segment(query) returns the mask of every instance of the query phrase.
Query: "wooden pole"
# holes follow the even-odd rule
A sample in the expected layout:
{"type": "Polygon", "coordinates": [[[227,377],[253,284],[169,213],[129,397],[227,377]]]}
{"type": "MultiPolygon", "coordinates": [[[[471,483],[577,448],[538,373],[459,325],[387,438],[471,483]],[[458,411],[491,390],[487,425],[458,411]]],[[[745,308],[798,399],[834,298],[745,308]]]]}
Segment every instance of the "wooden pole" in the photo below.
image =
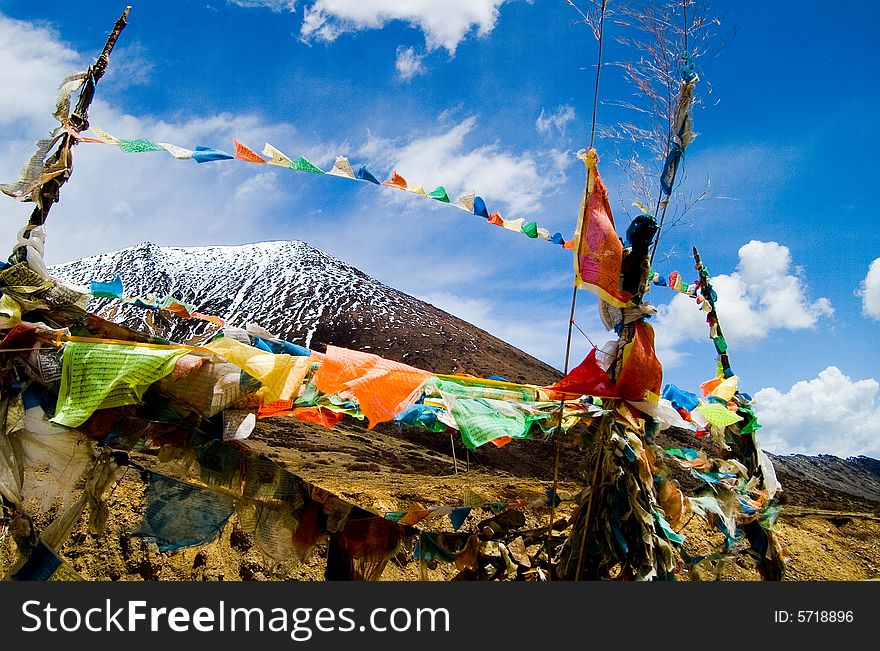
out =
{"type": "MultiPolygon", "coordinates": [[[[112,51],[122,31],[126,26],[131,6],[126,6],[110,33],[99,57],[87,70],[86,78],[73,113],[66,120],[66,125],[69,129],[62,138],[57,150],[46,162],[47,168],[63,163],[64,173],[43,183],[31,195],[36,205],[22,235],[27,240],[32,229],[45,223],[52,206],[60,200],[60,187],[71,177],[73,164],[72,149],[78,142],[76,134],[88,128],[88,111],[94,96],[96,85],[106,71],[112,51]]],[[[28,259],[25,245],[20,245],[13,250],[9,259],[10,263],[24,262],[28,259]]]]}
{"type": "MultiPolygon", "coordinates": [[[[552,523],[554,521],[561,451],[561,438],[563,433],[564,399],[560,399],[559,414],[559,424],[556,432],[554,468],[548,531],[546,546],[548,558],[548,581],[552,581],[553,571],[553,564],[551,550],[552,523]]],[[[600,8],[598,29],[596,36],[598,42],[597,61],[597,66],[594,85],[594,92],[589,149],[593,148],[596,130],[599,87],[602,62],[604,23],[607,6],[607,0],[602,0],[600,8]]],[[[567,375],[569,370],[570,355],[578,286],[573,287],[570,309],[570,314],[567,333],[563,375],[567,375]]],[[[586,18],[573,2],[569,0],[569,4],[586,18]]]]}

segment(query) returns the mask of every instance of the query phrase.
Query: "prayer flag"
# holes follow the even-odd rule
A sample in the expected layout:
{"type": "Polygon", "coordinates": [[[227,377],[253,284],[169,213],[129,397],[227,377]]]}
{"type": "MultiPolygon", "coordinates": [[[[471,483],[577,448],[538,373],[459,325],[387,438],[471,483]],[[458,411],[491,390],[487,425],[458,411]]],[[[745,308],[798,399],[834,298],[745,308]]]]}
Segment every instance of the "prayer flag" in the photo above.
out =
{"type": "Polygon", "coordinates": [[[236,138],[233,138],[233,141],[235,149],[235,158],[259,164],[264,164],[267,162],[254,151],[247,147],[236,138]]]}
{"type": "Polygon", "coordinates": [[[587,179],[582,198],[579,218],[574,238],[575,285],[592,291],[609,304],[620,308],[627,307],[632,295],[619,288],[623,247],[616,233],[606,189],[597,169],[598,159],[596,151],[591,148],[583,158],[587,169],[587,179]]]}

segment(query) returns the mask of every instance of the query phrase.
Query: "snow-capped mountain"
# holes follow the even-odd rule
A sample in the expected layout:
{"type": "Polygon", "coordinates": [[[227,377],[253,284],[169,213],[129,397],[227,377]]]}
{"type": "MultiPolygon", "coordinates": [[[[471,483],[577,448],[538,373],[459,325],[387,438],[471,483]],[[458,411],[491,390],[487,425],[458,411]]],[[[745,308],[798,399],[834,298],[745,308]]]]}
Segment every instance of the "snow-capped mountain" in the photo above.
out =
{"type": "MultiPolygon", "coordinates": [[[[120,275],[126,297],[154,296],[160,300],[168,294],[184,302],[194,304],[197,311],[218,316],[234,327],[255,322],[279,337],[321,351],[327,343],[362,350],[437,372],[463,372],[481,376],[498,375],[513,381],[541,384],[554,381],[560,374],[551,367],[470,324],[424,302],[389,287],[345,263],[301,241],[274,241],[236,246],[162,247],[149,243],[52,267],[50,274],[86,288],[91,280],[107,282],[120,275]]],[[[179,342],[200,341],[218,327],[202,320],[190,320],[110,299],[94,299],[88,309],[120,324],[179,342]]]]}

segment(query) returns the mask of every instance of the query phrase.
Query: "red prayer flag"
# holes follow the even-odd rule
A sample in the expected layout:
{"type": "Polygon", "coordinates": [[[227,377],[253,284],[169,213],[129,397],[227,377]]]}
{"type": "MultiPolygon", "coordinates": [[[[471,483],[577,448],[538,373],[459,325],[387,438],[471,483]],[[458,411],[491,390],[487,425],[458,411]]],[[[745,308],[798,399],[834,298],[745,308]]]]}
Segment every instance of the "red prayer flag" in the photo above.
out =
{"type": "Polygon", "coordinates": [[[254,151],[243,144],[234,137],[235,154],[235,158],[255,163],[265,164],[267,162],[254,151]]]}
{"type": "Polygon", "coordinates": [[[552,399],[568,396],[578,397],[584,395],[603,397],[616,397],[617,393],[614,385],[605,371],[601,368],[596,360],[597,349],[593,348],[583,362],[557,383],[544,388],[552,399]]]}
{"type": "Polygon", "coordinates": [[[544,388],[551,399],[563,399],[582,396],[621,398],[633,401],[656,400],[661,390],[662,380],[662,367],[655,354],[653,329],[645,322],[636,322],[633,338],[624,348],[620,374],[616,383],[612,382],[608,374],[596,361],[597,349],[592,349],[585,360],[561,380],[555,384],[544,388]]]}
{"type": "Polygon", "coordinates": [[[633,296],[619,288],[623,247],[616,233],[606,189],[597,169],[598,157],[595,150],[591,148],[584,159],[587,169],[587,180],[582,199],[579,218],[574,238],[576,286],[590,290],[608,303],[617,307],[625,307],[633,296]]]}

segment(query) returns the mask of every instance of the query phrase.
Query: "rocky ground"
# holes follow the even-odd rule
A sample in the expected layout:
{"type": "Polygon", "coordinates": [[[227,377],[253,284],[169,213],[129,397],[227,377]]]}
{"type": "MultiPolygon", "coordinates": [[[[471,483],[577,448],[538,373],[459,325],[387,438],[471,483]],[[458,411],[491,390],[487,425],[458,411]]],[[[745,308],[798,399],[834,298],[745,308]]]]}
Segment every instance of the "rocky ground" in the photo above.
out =
{"type": "MultiPolygon", "coordinates": [[[[247,445],[283,464],[298,475],[362,507],[379,513],[440,504],[460,504],[466,490],[490,501],[535,500],[551,485],[554,447],[546,441],[517,441],[500,450],[488,446],[468,454],[458,441],[454,456],[449,436],[387,425],[371,431],[349,418],[330,430],[284,418],[263,420],[247,445]]],[[[137,527],[144,504],[144,486],[137,472],[128,472],[109,499],[111,517],[106,531],[100,536],[89,533],[83,520],[60,553],[84,579],[95,580],[323,580],[327,546],[319,545],[305,563],[281,568],[262,553],[232,517],[215,541],[203,546],[159,554],[155,544],[125,535],[137,527]]],[[[778,464],[787,502],[779,523],[779,534],[790,555],[786,579],[851,581],[880,579],[880,520],[868,495],[849,493],[837,467],[837,488],[816,489],[815,481],[821,474],[820,466],[814,466],[814,476],[797,475],[784,461],[778,464]]],[[[382,573],[382,580],[449,580],[459,572],[452,564],[425,566],[413,559],[411,551],[403,548],[382,573]]],[[[700,517],[693,517],[684,529],[688,554],[705,554],[721,548],[721,534],[710,529],[700,517]]],[[[579,467],[582,451],[573,443],[562,450],[560,493],[580,491],[579,467]]],[[[682,580],[758,580],[750,560],[745,559],[718,569],[717,575],[692,576],[682,572],[682,580]]],[[[548,524],[549,508],[526,510],[523,530],[548,524]]],[[[17,558],[10,539],[3,544],[0,568],[7,568],[17,558]]],[[[473,512],[464,526],[471,529],[489,513],[473,512]]],[[[556,518],[570,516],[572,508],[570,501],[557,508],[556,518]]],[[[861,490],[869,482],[862,477],[861,490]]]]}

